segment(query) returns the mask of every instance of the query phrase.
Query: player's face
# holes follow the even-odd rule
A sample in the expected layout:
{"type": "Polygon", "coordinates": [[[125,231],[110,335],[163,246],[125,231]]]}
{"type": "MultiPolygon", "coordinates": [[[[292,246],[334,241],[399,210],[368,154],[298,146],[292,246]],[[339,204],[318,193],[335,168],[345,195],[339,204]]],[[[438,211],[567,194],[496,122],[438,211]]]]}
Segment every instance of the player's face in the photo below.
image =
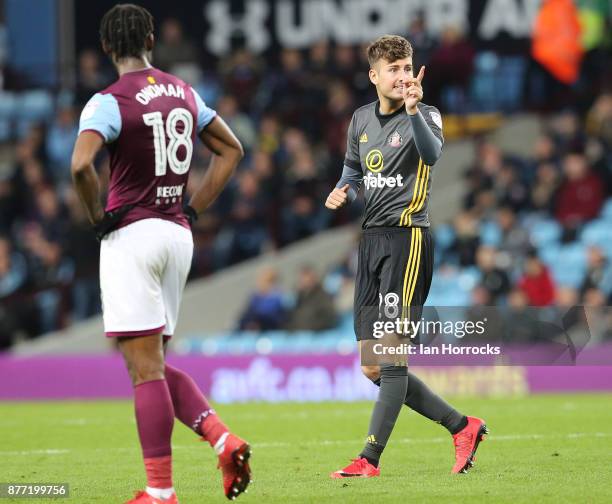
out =
{"type": "Polygon", "coordinates": [[[408,79],[413,77],[413,72],[412,57],[409,57],[390,62],[384,59],[378,60],[370,70],[369,75],[371,82],[376,86],[378,93],[389,100],[398,101],[403,100],[403,88],[408,79]]]}

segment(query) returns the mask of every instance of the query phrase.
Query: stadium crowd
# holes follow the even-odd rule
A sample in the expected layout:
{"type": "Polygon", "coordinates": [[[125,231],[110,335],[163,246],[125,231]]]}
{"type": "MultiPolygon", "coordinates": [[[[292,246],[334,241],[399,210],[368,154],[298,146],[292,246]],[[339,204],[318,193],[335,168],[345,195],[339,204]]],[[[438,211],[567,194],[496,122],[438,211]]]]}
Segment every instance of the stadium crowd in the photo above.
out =
{"type": "MultiPolygon", "coordinates": [[[[195,252],[191,277],[197,277],[306,237],[328,227],[358,221],[362,208],[359,202],[334,216],[323,208],[323,200],[338,177],[345,151],[345,132],[355,108],[376,98],[367,77],[364,48],[319,42],[306,51],[282,49],[274,62],[239,49],[212,68],[202,65],[203,55],[174,18],[161,22],[153,64],[182,77],[231,125],[248,152],[230,186],[194,227],[195,252]]],[[[542,221],[557,245],[586,244],[582,231],[587,223],[601,220],[602,210],[612,220],[612,208],[604,203],[612,188],[612,95],[599,87],[596,96],[590,86],[567,90],[571,107],[547,121],[533,152],[519,158],[507,156],[484,138],[475,142],[477,163],[466,171],[467,193],[463,210],[452,223],[436,230],[441,277],[468,269],[478,272],[472,301],[485,304],[522,295],[529,304],[551,304],[563,297],[573,302],[608,303],[612,292],[610,248],[588,247],[588,267],[578,282],[574,277],[564,292],[529,231],[542,221]]],[[[0,134],[3,138],[0,175],[0,348],[8,347],[17,333],[31,338],[100,312],[97,272],[98,247],[70,182],[70,159],[82,104],[116,78],[98,49],[84,49],[79,54],[76,88],[54,92],[20,91],[18,82],[0,94],[0,134]],[[8,103],[22,98],[32,107],[7,113],[8,103]]],[[[447,28],[437,41],[426,34],[422,19],[416,18],[406,35],[415,42],[416,66],[427,64],[427,102],[438,104],[443,112],[460,113],[485,110],[521,110],[527,101],[519,90],[528,86],[527,57],[498,58],[494,53],[478,53],[457,29],[447,28]],[[484,93],[492,57],[511,95],[484,93]]],[[[312,269],[306,266],[301,274],[294,309],[256,299],[246,310],[238,325],[244,328],[303,327],[309,310],[330,303],[325,288],[312,269]],[[283,316],[257,321],[257,304],[283,309],[283,316]]],[[[188,191],[201,180],[209,155],[202,145],[195,150],[188,191]]],[[[336,311],[328,311],[319,320],[327,328],[337,321],[336,311]]],[[[108,182],[108,162],[100,159],[102,178],[108,182]]],[[[544,94],[532,107],[544,109],[549,105],[544,94]]],[[[350,278],[352,260],[338,270],[350,278]]],[[[274,284],[274,277],[261,282],[274,284]]]]}

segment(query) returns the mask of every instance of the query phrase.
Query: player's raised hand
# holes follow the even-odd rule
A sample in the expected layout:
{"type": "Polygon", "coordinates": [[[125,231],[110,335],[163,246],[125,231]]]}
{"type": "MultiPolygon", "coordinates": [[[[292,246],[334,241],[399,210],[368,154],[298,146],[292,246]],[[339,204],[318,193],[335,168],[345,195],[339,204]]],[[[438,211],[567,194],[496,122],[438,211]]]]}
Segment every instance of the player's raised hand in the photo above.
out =
{"type": "Polygon", "coordinates": [[[330,193],[325,203],[325,207],[332,210],[336,210],[344,206],[348,201],[348,196],[349,184],[345,184],[342,188],[335,188],[330,193]]]}
{"type": "Polygon", "coordinates": [[[417,113],[417,104],[422,100],[423,96],[422,82],[425,72],[425,67],[421,66],[419,73],[415,78],[408,78],[404,85],[403,94],[406,109],[409,114],[413,115],[417,113]]]}

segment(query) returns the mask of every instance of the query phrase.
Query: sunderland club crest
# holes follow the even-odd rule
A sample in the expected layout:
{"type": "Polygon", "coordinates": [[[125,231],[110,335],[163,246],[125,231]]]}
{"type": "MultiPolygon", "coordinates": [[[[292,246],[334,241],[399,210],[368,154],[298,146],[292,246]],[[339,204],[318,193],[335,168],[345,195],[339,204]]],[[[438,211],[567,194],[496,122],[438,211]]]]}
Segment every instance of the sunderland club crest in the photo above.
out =
{"type": "Polygon", "coordinates": [[[396,148],[401,146],[403,142],[403,138],[397,130],[396,130],[388,137],[387,142],[387,144],[392,147],[396,147],[396,148]]]}

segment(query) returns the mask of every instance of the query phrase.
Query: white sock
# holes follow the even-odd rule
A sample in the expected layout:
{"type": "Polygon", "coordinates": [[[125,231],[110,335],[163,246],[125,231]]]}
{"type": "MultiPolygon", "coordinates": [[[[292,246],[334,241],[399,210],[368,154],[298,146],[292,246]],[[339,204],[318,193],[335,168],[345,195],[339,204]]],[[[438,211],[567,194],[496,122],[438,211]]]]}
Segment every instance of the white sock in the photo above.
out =
{"type": "Polygon", "coordinates": [[[163,489],[157,488],[147,487],[146,488],[146,493],[157,499],[166,500],[170,498],[175,492],[173,487],[163,489]]]}

